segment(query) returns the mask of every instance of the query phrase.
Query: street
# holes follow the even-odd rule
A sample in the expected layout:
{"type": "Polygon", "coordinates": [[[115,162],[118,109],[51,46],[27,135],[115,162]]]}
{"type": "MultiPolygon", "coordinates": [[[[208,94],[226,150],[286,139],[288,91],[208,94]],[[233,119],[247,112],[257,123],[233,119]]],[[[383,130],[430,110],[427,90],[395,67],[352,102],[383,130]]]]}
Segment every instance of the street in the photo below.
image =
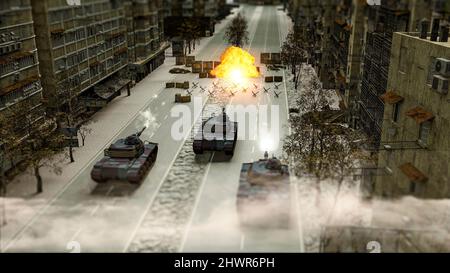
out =
{"type": "MultiPolygon", "coordinates": [[[[199,163],[195,180],[179,181],[192,183],[191,195],[179,198],[186,202],[181,218],[167,210],[155,211],[161,204],[179,201],[174,199],[162,200],[162,196],[169,190],[167,184],[172,176],[184,169],[178,168],[186,147],[192,147],[189,143],[191,131],[187,132],[181,140],[175,140],[171,135],[172,126],[178,118],[171,115],[171,110],[174,105],[174,95],[177,91],[165,88],[164,84],[166,80],[196,82],[207,89],[212,88],[213,79],[198,79],[197,74],[182,74],[174,76],[165,72],[166,77],[158,77],[152,73],[135,87],[148,90],[145,106],[122,127],[117,135],[105,137],[104,148],[117,139],[125,137],[147,127],[141,138],[159,144],[159,153],[156,162],[140,186],[136,186],[121,182],[97,184],[90,179],[91,167],[103,157],[103,148],[95,154],[65,187],[60,191],[21,228],[3,240],[3,252],[67,252],[78,248],[82,252],[166,251],[196,252],[254,252],[263,251],[286,252],[298,252],[303,250],[301,230],[294,198],[292,209],[293,220],[290,230],[248,230],[244,233],[239,229],[236,207],[236,198],[241,164],[261,159],[265,150],[276,156],[281,156],[283,136],[288,132],[288,111],[285,85],[279,87],[282,92],[278,97],[262,91],[262,86],[273,89],[273,84],[265,84],[263,77],[251,81],[257,85],[260,92],[255,98],[250,91],[240,93],[231,99],[230,105],[248,105],[267,106],[270,111],[279,111],[279,118],[274,126],[279,126],[279,138],[267,140],[265,134],[257,134],[238,141],[234,156],[230,161],[221,162],[214,153],[205,157],[208,161],[199,163]],[[182,219],[174,224],[177,232],[166,248],[148,248],[139,244],[148,236],[153,237],[161,235],[161,230],[149,229],[153,225],[163,226],[171,223],[171,219],[182,219]],[[158,217],[162,211],[167,218],[158,217]]],[[[283,75],[283,71],[267,72],[259,60],[261,52],[279,52],[281,44],[289,28],[287,15],[276,6],[253,6],[243,5],[241,9],[249,24],[249,44],[245,47],[256,59],[256,65],[261,67],[262,72],[272,75],[283,75]]],[[[224,38],[225,27],[221,27],[195,54],[197,60],[219,60],[222,53],[228,46],[224,38]]],[[[207,93],[195,88],[193,96],[207,103],[207,93]]],[[[192,126],[200,118],[194,110],[194,101],[186,105],[192,112],[192,126]]],[[[245,124],[245,127],[239,127],[240,133],[254,132],[256,124],[245,124]]],[[[159,75],[172,67],[166,64],[155,72],[159,75]]],[[[165,63],[174,64],[174,58],[167,58],[165,63]]],[[[110,117],[108,122],[114,122],[114,117],[110,117]]],[[[190,176],[178,175],[189,180],[190,176]]],[[[272,126],[270,118],[268,128],[272,126]]]]}

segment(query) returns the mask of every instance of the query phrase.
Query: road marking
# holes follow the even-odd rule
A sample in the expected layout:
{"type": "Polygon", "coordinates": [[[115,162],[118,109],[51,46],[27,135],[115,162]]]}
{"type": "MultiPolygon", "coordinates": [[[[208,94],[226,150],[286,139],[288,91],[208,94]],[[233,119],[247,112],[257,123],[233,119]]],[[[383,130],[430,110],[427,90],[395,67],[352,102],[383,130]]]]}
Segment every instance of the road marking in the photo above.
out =
{"type": "Polygon", "coordinates": [[[196,210],[197,210],[200,199],[203,193],[204,186],[205,186],[208,175],[209,172],[212,164],[211,164],[215,154],[215,152],[214,151],[211,155],[211,156],[205,171],[205,174],[201,182],[201,184],[198,192],[196,198],[192,212],[184,233],[183,235],[181,244],[178,252],[182,252],[185,246],[188,234],[191,228],[195,214],[196,210]]]}
{"type": "Polygon", "coordinates": [[[111,185],[111,186],[108,190],[105,195],[108,196],[109,196],[109,194],[113,191],[114,187],[114,185],[111,185]]]}
{"type": "MultiPolygon", "coordinates": [[[[300,252],[305,252],[303,233],[303,226],[300,208],[298,193],[298,184],[293,182],[293,180],[291,176],[290,177],[290,182],[294,189],[294,195],[295,205],[297,216],[297,223],[296,221],[299,240],[299,246],[300,252]]],[[[283,69],[284,87],[285,99],[287,115],[288,119],[289,117],[289,109],[288,96],[286,83],[287,79],[286,78],[285,69],[283,69]]],[[[278,28],[280,40],[280,47],[282,46],[282,42],[281,41],[286,38],[282,38],[281,33],[281,28],[280,30],[281,21],[278,25],[278,28]]],[[[290,125],[289,124],[288,129],[289,134],[293,133],[292,132],[292,129],[290,125]]],[[[277,18],[278,20],[278,15],[277,18]]],[[[282,36],[285,37],[287,36],[282,36]]]]}
{"type": "MultiPolygon", "coordinates": [[[[200,202],[206,182],[207,181],[209,172],[212,165],[213,164],[211,164],[215,154],[215,152],[213,152],[211,157],[206,168],[205,174],[202,179],[200,188],[199,188],[191,215],[183,235],[182,241],[179,248],[178,247],[178,252],[182,252],[184,249],[187,239],[190,230],[195,216],[200,202]]],[[[253,34],[253,36],[252,41],[247,49],[247,51],[250,49],[254,38],[256,35],[256,27],[253,34]]],[[[228,105],[231,105],[234,101],[235,97],[233,97],[229,99],[228,105]]],[[[256,14],[256,12],[253,16],[253,18],[256,14]]]]}
{"type": "Polygon", "coordinates": [[[79,235],[82,231],[83,229],[83,227],[80,227],[71,238],[69,241],[70,242],[74,241],[79,235]]]}
{"type": "Polygon", "coordinates": [[[165,115],[164,119],[165,121],[168,117],[168,113],[167,115],[165,115]]]}
{"type": "Polygon", "coordinates": [[[91,212],[91,214],[90,212],[91,216],[94,216],[96,212],[97,212],[100,207],[100,204],[97,204],[91,212]]]}
{"type": "Polygon", "coordinates": [[[241,234],[240,247],[241,252],[242,251],[244,250],[245,236],[242,232],[241,234]]]}
{"type": "Polygon", "coordinates": [[[142,225],[142,223],[151,207],[165,180],[169,173],[181,150],[184,146],[186,141],[190,137],[196,123],[195,121],[199,120],[201,117],[202,113],[208,101],[208,99],[206,99],[203,105],[202,110],[202,111],[199,111],[199,115],[195,118],[193,123],[190,129],[187,133],[185,137],[181,142],[181,144],[176,153],[174,157],[169,165],[170,166],[166,171],[158,185],[157,188],[145,209],[144,212],[140,218],[136,227],[129,238],[122,252],[126,252],[137,233],[139,229],[142,225]]]}

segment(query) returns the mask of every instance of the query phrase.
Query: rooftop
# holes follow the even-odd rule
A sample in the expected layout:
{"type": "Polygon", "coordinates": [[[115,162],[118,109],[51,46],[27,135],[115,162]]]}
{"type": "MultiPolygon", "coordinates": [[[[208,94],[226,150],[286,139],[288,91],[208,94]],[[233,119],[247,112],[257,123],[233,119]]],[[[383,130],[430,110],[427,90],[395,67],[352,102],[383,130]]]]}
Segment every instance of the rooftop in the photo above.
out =
{"type": "Polygon", "coordinates": [[[420,33],[418,32],[396,32],[396,34],[403,36],[409,37],[413,39],[415,39],[426,42],[434,44],[439,46],[448,47],[450,48],[450,40],[447,42],[431,41],[430,38],[430,33],[428,33],[427,38],[428,39],[422,39],[418,36],[420,36],[420,33]]]}

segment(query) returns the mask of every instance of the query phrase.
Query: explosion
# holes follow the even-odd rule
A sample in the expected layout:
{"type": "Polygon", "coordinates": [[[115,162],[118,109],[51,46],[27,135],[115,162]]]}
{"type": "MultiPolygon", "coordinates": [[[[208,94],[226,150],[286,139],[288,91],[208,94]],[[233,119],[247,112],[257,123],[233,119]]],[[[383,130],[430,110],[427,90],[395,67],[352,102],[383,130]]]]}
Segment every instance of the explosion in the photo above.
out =
{"type": "Polygon", "coordinates": [[[247,78],[251,78],[258,77],[259,73],[255,65],[254,66],[255,58],[251,54],[241,48],[232,46],[227,49],[221,56],[221,64],[211,71],[211,74],[219,78],[230,80],[233,83],[242,85],[247,78]]]}

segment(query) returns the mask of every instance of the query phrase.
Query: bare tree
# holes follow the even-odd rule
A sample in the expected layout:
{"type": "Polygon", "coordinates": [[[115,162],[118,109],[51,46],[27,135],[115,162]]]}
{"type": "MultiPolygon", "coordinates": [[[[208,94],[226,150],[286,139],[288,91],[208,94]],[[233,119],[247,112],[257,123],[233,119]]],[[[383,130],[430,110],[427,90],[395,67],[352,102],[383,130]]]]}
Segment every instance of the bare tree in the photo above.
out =
{"type": "Polygon", "coordinates": [[[69,80],[66,80],[58,83],[59,88],[57,92],[52,97],[51,107],[47,107],[55,109],[47,114],[56,121],[58,126],[58,130],[64,133],[69,141],[65,143],[67,147],[68,151],[69,159],[71,163],[75,162],[74,153],[74,145],[72,140],[77,137],[78,129],[80,125],[84,120],[77,115],[76,106],[78,102],[76,90],[77,83],[69,80]]]}
{"type": "Polygon", "coordinates": [[[228,26],[225,33],[225,36],[228,42],[232,45],[237,47],[241,47],[247,43],[248,43],[249,37],[248,39],[249,34],[247,28],[248,30],[248,23],[246,19],[243,15],[239,13],[231,22],[228,26]]]}
{"type": "Polygon", "coordinates": [[[322,88],[321,83],[314,77],[306,89],[297,100],[297,104],[300,110],[300,115],[290,117],[291,134],[286,137],[283,148],[293,163],[294,173],[299,176],[308,175],[313,175],[316,179],[316,189],[320,194],[320,182],[325,179],[331,177],[332,173],[332,167],[328,158],[329,154],[328,151],[333,144],[333,135],[329,130],[328,125],[324,119],[323,112],[329,109],[329,105],[331,104],[331,100],[322,88]]]}
{"type": "Polygon", "coordinates": [[[300,77],[302,64],[306,61],[307,55],[306,47],[305,42],[301,37],[301,36],[296,34],[293,30],[291,30],[282,46],[281,50],[281,54],[282,62],[290,68],[293,76],[293,81],[296,89],[298,88],[300,77]]]}
{"type": "Polygon", "coordinates": [[[297,101],[297,104],[300,110],[300,115],[290,117],[291,134],[286,137],[284,144],[284,149],[292,163],[294,173],[299,176],[310,175],[316,179],[316,188],[319,196],[321,191],[320,187],[321,181],[328,178],[336,180],[338,184],[337,195],[339,192],[342,184],[345,178],[351,175],[358,167],[362,165],[363,161],[370,160],[370,155],[361,148],[367,140],[361,132],[352,129],[336,120],[335,115],[340,115],[335,111],[331,110],[330,107],[332,100],[327,93],[322,87],[317,77],[313,77],[307,84],[308,86],[297,101]]]}
{"type": "Polygon", "coordinates": [[[196,20],[195,20],[191,18],[188,20],[184,20],[183,22],[178,29],[178,32],[182,38],[185,42],[184,54],[187,55],[187,54],[191,54],[192,50],[195,50],[195,42],[200,38],[202,33],[201,30],[200,23],[196,20]]]}
{"type": "Polygon", "coordinates": [[[55,155],[60,154],[63,150],[64,137],[56,128],[56,123],[54,119],[42,118],[42,108],[38,107],[29,100],[17,103],[12,107],[8,108],[3,112],[5,120],[9,121],[11,125],[2,128],[3,134],[9,134],[10,136],[6,145],[11,158],[15,156],[19,158],[23,167],[30,167],[36,179],[37,185],[37,193],[43,192],[43,180],[39,170],[45,166],[51,167],[51,170],[57,174],[61,174],[61,169],[59,165],[59,161],[52,159],[55,155]]]}
{"type": "Polygon", "coordinates": [[[81,138],[82,142],[82,146],[86,145],[85,144],[85,140],[87,136],[88,135],[92,133],[92,128],[89,126],[92,122],[92,120],[90,120],[88,121],[82,122],[78,127],[78,132],[81,138]]]}
{"type": "Polygon", "coordinates": [[[15,121],[11,120],[7,114],[7,111],[1,111],[0,114],[0,196],[3,197],[6,195],[7,191],[8,176],[6,175],[5,162],[13,162],[13,158],[17,155],[18,148],[19,136],[12,130],[15,123],[15,121]]]}

